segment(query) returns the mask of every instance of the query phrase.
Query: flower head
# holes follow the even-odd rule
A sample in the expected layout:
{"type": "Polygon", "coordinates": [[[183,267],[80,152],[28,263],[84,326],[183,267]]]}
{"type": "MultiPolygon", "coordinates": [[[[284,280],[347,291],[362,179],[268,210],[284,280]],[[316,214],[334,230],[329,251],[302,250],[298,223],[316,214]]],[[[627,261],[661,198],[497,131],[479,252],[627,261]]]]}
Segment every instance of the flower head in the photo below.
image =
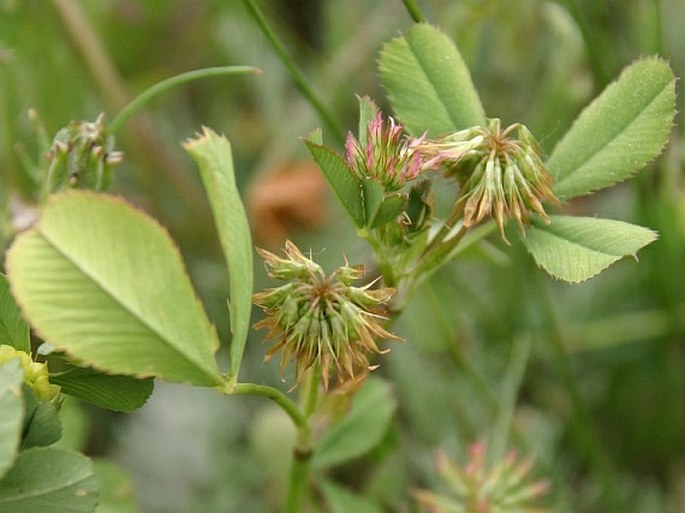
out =
{"type": "Polygon", "coordinates": [[[73,121],[67,126],[58,131],[54,139],[48,155],[50,165],[48,173],[47,192],[53,193],[68,187],[72,188],[91,189],[98,191],[107,189],[110,184],[113,167],[121,163],[124,157],[121,152],[112,150],[114,142],[112,137],[108,136],[104,122],[104,115],[101,114],[95,122],[81,121],[73,121]]]}
{"type": "Polygon", "coordinates": [[[345,155],[347,163],[358,178],[371,178],[382,184],[386,192],[393,192],[402,188],[406,182],[416,179],[423,171],[435,168],[439,163],[439,159],[425,159],[422,153],[415,148],[424,140],[421,138],[411,142],[403,135],[404,128],[390,116],[385,123],[379,111],[368,125],[365,143],[361,142],[348,132],[345,148],[345,155]]]}
{"type": "Polygon", "coordinates": [[[365,274],[363,266],[342,266],[327,277],[319,265],[302,254],[295,245],[288,240],[285,247],[286,259],[263,250],[257,250],[265,261],[270,277],[289,282],[280,287],[253,295],[253,302],[266,312],[267,317],[256,324],[255,328],[270,328],[266,339],[277,339],[264,359],[268,360],[281,349],[280,371],[282,375],[291,359],[296,362],[296,383],[300,382],[304,372],[318,363],[321,367],[324,386],[328,386],[330,368],[334,366],[340,382],[365,376],[369,369],[368,353],[383,353],[376,344],[376,339],[399,339],[380,325],[386,318],[379,313],[380,308],[388,301],[394,292],[391,288],[370,289],[372,283],[359,288],[351,285],[365,274]]]}
{"type": "Polygon", "coordinates": [[[60,391],[60,386],[49,383],[49,374],[47,364],[33,361],[28,353],[16,349],[9,345],[0,345],[0,364],[15,358],[19,358],[24,375],[24,383],[33,390],[37,398],[42,401],[50,401],[56,397],[60,391]]]}
{"type": "Polygon", "coordinates": [[[506,217],[515,219],[522,234],[526,232],[523,225],[529,223],[531,213],[535,213],[549,221],[543,205],[544,201],[558,202],[551,189],[552,176],[541,157],[538,145],[531,133],[524,125],[517,123],[503,130],[499,119],[489,119],[486,127],[474,127],[454,133],[436,141],[425,141],[417,147],[429,156],[440,159],[447,168],[447,175],[456,177],[461,187],[460,201],[464,207],[464,225],[468,227],[478,223],[487,217],[494,217],[504,239],[503,227],[506,217]],[[516,132],[517,138],[511,137],[516,132]]]}
{"type": "Polygon", "coordinates": [[[510,452],[500,461],[489,467],[486,463],[487,446],[482,442],[476,442],[470,447],[468,463],[462,468],[457,466],[441,453],[436,453],[436,464],[440,474],[450,491],[450,495],[440,495],[429,491],[421,490],[414,494],[427,513],[542,513],[546,510],[535,508],[532,503],[547,492],[548,485],[546,481],[529,482],[529,475],[533,465],[532,458],[520,462],[515,452],[510,452]]]}

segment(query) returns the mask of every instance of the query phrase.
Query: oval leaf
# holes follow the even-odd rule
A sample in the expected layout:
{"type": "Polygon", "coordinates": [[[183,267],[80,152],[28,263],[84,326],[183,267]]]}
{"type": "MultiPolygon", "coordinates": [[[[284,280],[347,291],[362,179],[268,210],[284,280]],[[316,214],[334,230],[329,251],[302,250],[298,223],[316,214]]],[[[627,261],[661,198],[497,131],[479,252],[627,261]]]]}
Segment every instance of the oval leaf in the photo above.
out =
{"type": "Polygon", "coordinates": [[[93,369],[75,367],[65,372],[50,376],[50,382],[61,387],[61,392],[78,398],[105,409],[121,412],[130,412],[142,407],[152,392],[154,385],[153,379],[137,379],[130,376],[102,374],[93,369]]]}
{"type": "Polygon", "coordinates": [[[0,365],[0,479],[6,473],[14,461],[19,445],[23,423],[23,405],[22,394],[23,372],[18,358],[14,358],[0,365]]]}
{"type": "Polygon", "coordinates": [[[437,28],[427,24],[416,24],[406,34],[387,43],[381,51],[379,67],[388,96],[395,112],[410,133],[420,135],[427,131],[430,137],[434,137],[485,123],[484,111],[467,67],[452,40],[437,28]]]}
{"type": "Polygon", "coordinates": [[[565,216],[550,216],[551,222],[548,226],[539,221],[529,229],[523,242],[537,263],[553,277],[570,282],[581,282],[596,275],[613,263],[626,256],[635,256],[638,250],[657,239],[657,234],[652,230],[620,221],[592,218],[565,216]]]}
{"type": "Polygon", "coordinates": [[[250,326],[253,285],[253,259],[251,235],[246,213],[236,185],[230,144],[228,140],[205,127],[202,135],[188,142],[183,146],[198,164],[205,190],[209,198],[223,252],[228,268],[230,279],[230,299],[229,304],[232,339],[230,351],[230,373],[233,380],[237,379],[250,326]]]}
{"type": "Polygon", "coordinates": [[[315,467],[320,468],[336,465],[363,455],[378,445],[387,431],[394,412],[396,408],[396,401],[389,384],[378,379],[369,378],[359,392],[354,398],[351,410],[341,421],[326,432],[316,447],[312,462],[315,467]]]}
{"type": "Polygon", "coordinates": [[[667,143],[675,112],[675,76],[666,62],[658,58],[647,58],[633,64],[624,70],[618,80],[608,86],[605,90],[590,106],[585,109],[554,150],[548,161],[549,168],[556,178],[554,191],[559,199],[568,199],[598,190],[628,178],[661,153],[667,143]]]}
{"type": "Polygon", "coordinates": [[[21,313],[13,297],[10,292],[9,284],[5,275],[0,274],[0,345],[9,345],[19,350],[29,353],[31,352],[29,326],[27,322],[21,317],[21,313]]]}
{"type": "Polygon", "coordinates": [[[52,448],[34,448],[22,452],[17,459],[15,465],[0,482],[0,513],[35,513],[39,512],[62,513],[92,513],[95,509],[98,498],[98,483],[89,459],[79,453],[52,448]]]}
{"type": "Polygon", "coordinates": [[[165,230],[152,219],[119,199],[90,192],[73,191],[53,196],[46,205],[38,223],[17,238],[8,253],[7,261],[8,275],[13,293],[26,316],[43,338],[88,364],[109,372],[143,377],[156,376],[167,380],[209,386],[221,383],[222,379],[213,356],[218,346],[217,334],[207,318],[186,274],[180,254],[165,230]]]}

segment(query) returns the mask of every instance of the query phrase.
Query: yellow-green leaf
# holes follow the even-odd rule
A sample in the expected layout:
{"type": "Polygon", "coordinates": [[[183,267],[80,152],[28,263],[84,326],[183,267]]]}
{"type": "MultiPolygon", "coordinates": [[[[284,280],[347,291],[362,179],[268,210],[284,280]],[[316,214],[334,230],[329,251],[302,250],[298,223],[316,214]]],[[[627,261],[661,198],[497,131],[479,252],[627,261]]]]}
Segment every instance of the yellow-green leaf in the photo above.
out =
{"type": "Polygon", "coordinates": [[[110,373],[162,378],[171,381],[210,386],[220,384],[223,380],[213,357],[219,342],[214,327],[210,324],[186,274],[180,254],[166,231],[150,217],[119,199],[97,193],[72,191],[53,196],[46,205],[37,224],[16,239],[7,256],[8,277],[15,297],[29,321],[43,338],[83,362],[110,373]]]}

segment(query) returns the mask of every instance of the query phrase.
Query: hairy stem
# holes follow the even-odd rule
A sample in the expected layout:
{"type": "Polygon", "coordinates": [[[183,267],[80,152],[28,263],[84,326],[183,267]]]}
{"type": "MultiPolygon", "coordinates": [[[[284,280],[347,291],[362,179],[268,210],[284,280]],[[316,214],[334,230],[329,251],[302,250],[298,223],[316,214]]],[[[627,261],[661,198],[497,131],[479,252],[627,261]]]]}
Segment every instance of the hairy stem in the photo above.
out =
{"type": "Polygon", "coordinates": [[[247,9],[257,24],[272,46],[276,53],[284,64],[299,90],[306,98],[322,119],[328,128],[333,134],[339,143],[344,143],[345,138],[344,131],[336,121],[333,116],[314,92],[303,73],[296,64],[283,43],[271,28],[266,19],[254,0],[243,0],[247,9]]]}

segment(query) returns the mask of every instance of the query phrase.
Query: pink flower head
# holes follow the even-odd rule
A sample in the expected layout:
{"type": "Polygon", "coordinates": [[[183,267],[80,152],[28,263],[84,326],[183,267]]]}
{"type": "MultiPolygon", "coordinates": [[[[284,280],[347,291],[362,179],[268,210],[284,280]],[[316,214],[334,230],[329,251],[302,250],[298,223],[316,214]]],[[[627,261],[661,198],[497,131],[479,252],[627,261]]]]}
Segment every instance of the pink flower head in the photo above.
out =
{"type": "Polygon", "coordinates": [[[358,178],[371,178],[382,184],[386,192],[393,192],[402,188],[407,182],[415,179],[421,172],[437,167],[438,161],[433,158],[426,160],[415,143],[411,142],[403,134],[405,128],[390,117],[384,122],[382,115],[379,111],[369,123],[367,127],[366,140],[364,145],[349,132],[345,146],[347,163],[358,178]]]}

